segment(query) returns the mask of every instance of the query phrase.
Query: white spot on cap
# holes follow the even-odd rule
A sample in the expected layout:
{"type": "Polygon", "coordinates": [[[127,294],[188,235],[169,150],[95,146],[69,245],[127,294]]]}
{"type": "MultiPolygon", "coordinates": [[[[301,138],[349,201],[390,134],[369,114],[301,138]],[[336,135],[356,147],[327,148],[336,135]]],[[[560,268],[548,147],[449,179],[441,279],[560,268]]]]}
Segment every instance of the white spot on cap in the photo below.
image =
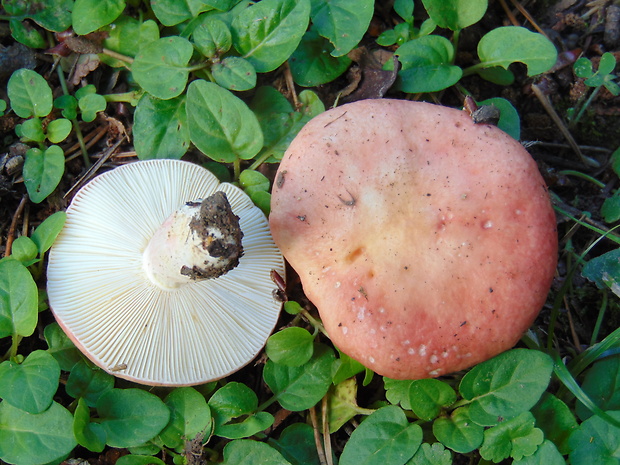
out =
{"type": "Polygon", "coordinates": [[[364,319],[365,315],[365,306],[364,308],[363,306],[359,308],[357,315],[357,319],[361,321],[364,319]]]}
{"type": "Polygon", "coordinates": [[[335,288],[339,288],[341,284],[341,282],[337,281],[336,282],[334,286],[335,288]]]}
{"type": "Polygon", "coordinates": [[[369,333],[372,335],[376,334],[376,330],[373,328],[371,329],[370,329],[369,333]]]}
{"type": "Polygon", "coordinates": [[[342,326],[342,332],[345,336],[346,335],[348,331],[348,327],[344,326],[342,326]]]}
{"type": "Polygon", "coordinates": [[[420,345],[419,349],[419,353],[421,356],[425,356],[426,354],[426,346],[424,345],[420,345]]]}
{"type": "Polygon", "coordinates": [[[402,343],[402,345],[406,345],[405,346],[410,344],[410,340],[404,340],[402,343]]]}
{"type": "Polygon", "coordinates": [[[487,221],[483,223],[482,227],[484,228],[482,229],[489,229],[493,227],[493,225],[492,221],[488,220],[487,221]]]}
{"type": "Polygon", "coordinates": [[[430,359],[431,364],[435,364],[438,363],[439,359],[439,357],[437,355],[433,354],[430,358],[430,359]]]}
{"type": "Polygon", "coordinates": [[[415,349],[411,348],[409,348],[407,352],[408,352],[409,355],[414,355],[415,353],[415,349]]]}
{"type": "Polygon", "coordinates": [[[439,376],[442,370],[441,369],[437,369],[435,370],[429,371],[428,375],[435,377],[435,376],[439,376]]]}
{"type": "Polygon", "coordinates": [[[447,351],[443,351],[442,353],[442,357],[445,358],[447,358],[449,356],[449,352],[447,351]]]}
{"type": "Polygon", "coordinates": [[[374,363],[375,361],[376,360],[372,357],[369,357],[368,359],[370,363],[374,363]]]}
{"type": "Polygon", "coordinates": [[[379,313],[384,313],[385,311],[386,310],[382,307],[381,307],[378,309],[379,313]]]}

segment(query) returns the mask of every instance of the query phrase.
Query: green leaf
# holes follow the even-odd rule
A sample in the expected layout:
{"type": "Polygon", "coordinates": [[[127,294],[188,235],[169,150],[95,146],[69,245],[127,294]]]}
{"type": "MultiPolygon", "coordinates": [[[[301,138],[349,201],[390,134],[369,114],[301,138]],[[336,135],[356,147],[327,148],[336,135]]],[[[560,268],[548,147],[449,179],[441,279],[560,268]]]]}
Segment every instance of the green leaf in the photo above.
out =
{"type": "Polygon", "coordinates": [[[63,331],[58,324],[54,322],[45,327],[44,332],[44,336],[49,348],[47,351],[58,361],[61,370],[66,371],[70,371],[75,364],[83,358],[80,353],[73,343],[63,331]]]}
{"type": "Polygon", "coordinates": [[[167,425],[170,417],[170,411],[162,401],[155,395],[137,388],[128,388],[126,389],[112,389],[107,391],[100,396],[97,403],[97,411],[101,420],[101,425],[106,433],[108,446],[120,448],[139,446],[153,438],[167,425]]]}
{"type": "Polygon", "coordinates": [[[395,53],[402,65],[402,69],[398,72],[400,89],[409,93],[436,92],[456,84],[462,76],[462,69],[453,65],[454,48],[449,40],[441,36],[429,35],[407,42],[397,49],[395,53]]]}
{"type": "Polygon", "coordinates": [[[413,17],[414,7],[414,0],[395,0],[393,7],[394,11],[405,21],[412,21],[413,17]]]}
{"type": "Polygon", "coordinates": [[[255,412],[258,406],[258,399],[254,391],[244,384],[236,382],[230,382],[216,391],[210,399],[209,403],[215,423],[216,433],[219,426],[223,425],[238,417],[250,414],[255,412]]]}
{"type": "Polygon", "coordinates": [[[226,24],[219,19],[209,16],[205,16],[203,20],[194,30],[191,37],[194,44],[199,51],[207,58],[212,58],[226,53],[232,46],[232,36],[230,30],[226,24]]]}
{"type": "Polygon", "coordinates": [[[418,425],[409,423],[402,409],[395,406],[387,406],[376,411],[365,419],[354,431],[344,447],[340,460],[340,465],[368,465],[377,464],[404,465],[415,453],[422,442],[422,428],[418,425]]]}
{"type": "Polygon", "coordinates": [[[452,387],[446,383],[435,379],[423,379],[413,381],[409,390],[409,395],[411,408],[418,418],[425,420],[431,420],[437,417],[443,408],[452,405],[456,400],[456,394],[452,387]]]}
{"type": "Polygon", "coordinates": [[[216,83],[229,90],[241,91],[250,90],[256,86],[256,71],[249,61],[239,57],[228,57],[213,65],[212,70],[213,77],[216,83]]]}
{"type": "Polygon", "coordinates": [[[476,449],[482,444],[484,436],[484,428],[471,421],[468,407],[462,407],[453,411],[450,417],[441,417],[434,421],[432,428],[435,437],[443,444],[453,450],[460,453],[468,453],[476,449]]]}
{"type": "Polygon", "coordinates": [[[165,26],[173,26],[192,18],[197,17],[199,13],[215,9],[223,11],[227,11],[239,0],[185,0],[181,1],[177,0],[159,0],[151,2],[152,9],[158,20],[165,26]]]}
{"type": "Polygon", "coordinates": [[[53,105],[54,107],[62,110],[62,116],[70,120],[77,118],[77,110],[78,106],[77,99],[72,95],[62,95],[53,100],[53,105]]]}
{"type": "Polygon", "coordinates": [[[11,106],[14,112],[21,118],[40,117],[45,117],[51,112],[53,104],[52,92],[50,87],[42,76],[34,71],[27,69],[21,69],[14,72],[9,79],[7,86],[7,91],[11,106]]]}
{"type": "Polygon", "coordinates": [[[311,0],[312,5],[311,18],[320,35],[326,38],[333,44],[334,48],[330,55],[337,56],[344,56],[358,45],[368,28],[374,12],[374,0],[333,0],[329,1],[317,0],[311,0]]]}
{"type": "Polygon", "coordinates": [[[4,0],[2,3],[4,8],[10,15],[21,16],[32,19],[43,28],[53,32],[60,32],[68,29],[71,25],[71,10],[73,6],[73,0],[48,0],[44,3],[34,2],[26,2],[18,0],[4,0]]]}
{"type": "Polygon", "coordinates": [[[239,176],[239,184],[246,193],[251,196],[258,192],[265,192],[269,191],[270,187],[270,181],[266,176],[259,172],[255,170],[250,169],[246,169],[241,172],[239,176]]]}
{"type": "Polygon", "coordinates": [[[188,64],[193,52],[193,45],[187,40],[178,36],[171,36],[152,41],[145,45],[136,56],[131,67],[133,76],[140,86],[155,97],[165,100],[179,96],[185,89],[189,75],[188,64]]]}
{"type": "Polygon", "coordinates": [[[332,81],[338,77],[347,70],[351,63],[351,59],[345,55],[336,57],[329,54],[329,51],[333,48],[325,38],[319,35],[315,29],[311,29],[305,33],[299,45],[289,59],[290,70],[294,80],[298,85],[306,87],[318,86],[332,81]]]}
{"type": "Polygon", "coordinates": [[[66,212],[60,211],[49,216],[36,228],[31,237],[32,241],[36,244],[39,254],[43,254],[48,251],[56,239],[56,238],[64,226],[66,219],[66,212]]]}
{"type": "Polygon", "coordinates": [[[501,66],[496,66],[494,67],[478,69],[477,71],[479,76],[488,81],[497,84],[501,86],[509,86],[513,84],[515,80],[515,76],[510,70],[502,68],[501,66]]]}
{"type": "Polygon", "coordinates": [[[72,23],[74,31],[79,35],[85,35],[95,31],[98,29],[111,23],[122,13],[125,7],[125,0],[75,0],[72,11],[72,23]]]}
{"type": "Polygon", "coordinates": [[[20,138],[27,142],[31,141],[39,143],[43,142],[45,139],[45,135],[43,131],[42,124],[41,120],[36,117],[24,121],[21,125],[16,126],[16,132],[20,138]]]}
{"type": "Polygon", "coordinates": [[[89,407],[95,407],[100,396],[114,387],[114,378],[110,375],[97,367],[94,367],[84,361],[80,361],[74,366],[73,366],[65,387],[67,394],[74,398],[80,398],[84,400],[89,407]]]}
{"type": "Polygon", "coordinates": [[[68,119],[60,118],[50,122],[47,127],[47,137],[52,143],[56,144],[61,142],[67,138],[70,133],[72,129],[72,123],[68,119]]]}
{"type": "Polygon", "coordinates": [[[386,398],[391,404],[396,405],[400,404],[401,407],[406,410],[411,410],[410,395],[410,387],[413,382],[412,380],[395,380],[384,377],[383,380],[386,393],[386,398]]]}
{"type": "Polygon", "coordinates": [[[230,163],[240,159],[250,159],[257,154],[263,144],[263,139],[260,127],[255,115],[244,102],[230,92],[213,83],[202,80],[195,80],[188,87],[186,108],[190,138],[197,148],[213,160],[225,163],[230,163]]]}
{"type": "Polygon", "coordinates": [[[79,99],[78,103],[81,113],[81,117],[84,122],[92,122],[96,117],[97,113],[105,110],[107,105],[105,98],[101,95],[94,93],[92,93],[79,99]]]}
{"type": "Polygon", "coordinates": [[[277,450],[264,443],[246,439],[239,439],[231,442],[226,445],[224,449],[224,458],[223,465],[254,465],[258,464],[265,465],[291,465],[277,450]]]}
{"type": "Polygon", "coordinates": [[[166,100],[161,100],[146,94],[140,100],[135,110],[133,132],[135,150],[141,160],[166,158],[179,159],[186,153],[189,147],[190,141],[186,112],[186,100],[183,96],[166,100]]]}
{"type": "MultiPolygon", "coordinates": [[[[569,444],[571,451],[569,456],[571,465],[590,465],[595,464],[614,465],[618,464],[620,453],[620,428],[612,425],[598,416],[593,416],[581,424],[577,430],[572,434],[569,440],[569,444]]],[[[606,413],[620,422],[620,411],[607,411],[606,413]]]]}
{"type": "Polygon", "coordinates": [[[520,118],[518,112],[510,102],[506,99],[497,97],[488,99],[478,102],[478,105],[493,105],[499,109],[500,113],[500,118],[497,126],[516,140],[520,140],[520,118]]]}
{"type": "Polygon", "coordinates": [[[250,437],[272,426],[274,422],[274,417],[270,414],[266,412],[258,412],[249,416],[242,421],[237,423],[225,424],[216,429],[215,434],[221,437],[229,439],[237,439],[250,437]]]}
{"type": "Polygon", "coordinates": [[[285,62],[297,47],[308,26],[310,11],[310,0],[263,0],[243,10],[232,22],[232,36],[234,45],[238,52],[252,64],[257,72],[270,72],[285,62]]]}
{"type": "MultiPolygon", "coordinates": [[[[123,15],[118,18],[110,27],[106,29],[107,36],[103,42],[103,46],[108,49],[129,57],[133,57],[148,43],[158,40],[160,37],[158,24],[152,20],[147,20],[143,22],[129,16],[123,15]]],[[[101,59],[111,66],[117,67],[126,65],[125,62],[111,58],[106,55],[100,55],[101,59]]]]}
{"type": "Polygon", "coordinates": [[[73,434],[72,427],[73,418],[70,412],[59,404],[54,401],[46,411],[39,414],[30,414],[14,407],[3,401],[0,405],[0,459],[9,463],[23,465],[38,465],[61,461],[77,444],[73,434]]]}
{"type": "MultiPolygon", "coordinates": [[[[620,410],[620,355],[614,355],[602,359],[598,361],[586,372],[582,385],[582,389],[595,404],[604,411],[609,410],[620,410]]],[[[576,406],[575,410],[580,419],[584,420],[591,417],[593,413],[584,405],[579,401],[576,406]]]]}
{"type": "Polygon", "coordinates": [[[538,448],[534,454],[523,458],[522,459],[513,461],[513,465],[563,465],[567,464],[562,455],[551,441],[545,440],[538,448]]]}
{"type": "Polygon", "coordinates": [[[2,259],[0,263],[0,337],[14,336],[22,336],[26,337],[32,335],[36,326],[38,317],[37,306],[37,286],[27,268],[15,259],[2,259]]]}
{"type": "Polygon", "coordinates": [[[410,461],[407,462],[407,465],[452,465],[452,454],[440,443],[428,444],[430,443],[423,443],[410,461]]]}
{"type": "Polygon", "coordinates": [[[314,432],[311,425],[304,423],[294,423],[283,430],[278,440],[273,439],[269,439],[269,443],[282,454],[283,457],[293,465],[320,465],[320,461],[317,452],[316,445],[314,439],[314,432]]]}
{"type": "Polygon", "coordinates": [[[276,333],[269,338],[266,345],[266,352],[268,357],[274,362],[285,366],[298,367],[306,363],[312,356],[314,348],[313,344],[314,338],[307,330],[297,327],[290,327],[276,333]]]}
{"type": "Polygon", "coordinates": [[[532,455],[542,443],[544,439],[544,433],[539,429],[534,426],[535,422],[533,415],[529,412],[524,412],[518,416],[503,422],[485,431],[484,436],[484,441],[480,449],[480,454],[484,459],[491,460],[497,463],[510,457],[519,460],[524,457],[532,455]]]}
{"type": "Polygon", "coordinates": [[[26,152],[26,157],[23,169],[24,182],[28,191],[31,201],[35,203],[40,203],[46,198],[55,190],[63,176],[65,167],[65,158],[62,150],[58,145],[53,145],[43,150],[32,148],[26,152]]]}
{"type": "Polygon", "coordinates": [[[38,48],[42,49],[47,47],[47,43],[39,31],[30,24],[21,21],[12,17],[9,21],[9,25],[12,37],[20,43],[30,48],[36,49],[38,48]]]}
{"type": "Polygon", "coordinates": [[[0,398],[15,407],[32,414],[38,414],[48,409],[58,388],[60,373],[60,368],[53,356],[43,350],[37,350],[30,353],[21,364],[11,361],[5,361],[0,364],[0,398]]]}
{"type": "Polygon", "coordinates": [[[151,455],[143,455],[132,453],[118,458],[115,462],[115,465],[166,465],[166,462],[158,458],[151,455]]]}
{"type": "Polygon", "coordinates": [[[487,10],[488,4],[488,0],[421,0],[430,17],[439,27],[447,28],[453,31],[457,31],[474,24],[482,18],[487,10]]]}
{"type": "Polygon", "coordinates": [[[572,411],[564,402],[548,392],[546,392],[541,399],[531,411],[536,419],[536,426],[543,430],[546,439],[551,440],[562,454],[568,454],[569,450],[568,443],[569,438],[572,432],[579,426],[572,411]]]}
{"type": "Polygon", "coordinates": [[[606,197],[601,208],[601,214],[604,218],[607,223],[612,223],[620,220],[620,194],[617,194],[610,197],[606,197]]]}
{"type": "Polygon", "coordinates": [[[169,423],[160,434],[161,439],[166,447],[175,448],[182,446],[186,440],[192,440],[202,434],[206,441],[210,437],[212,429],[212,422],[211,411],[203,395],[191,387],[182,387],[174,390],[167,395],[164,401],[171,412],[169,423]]]}
{"type": "Polygon", "coordinates": [[[339,356],[332,366],[332,381],[335,386],[350,378],[366,370],[366,369],[361,363],[345,354],[339,351],[339,356]]]}
{"type": "Polygon", "coordinates": [[[105,447],[106,436],[105,432],[100,424],[90,422],[90,410],[85,399],[80,398],[74,413],[73,430],[76,439],[80,445],[93,452],[102,452],[105,447]]]}
{"type": "Polygon", "coordinates": [[[328,395],[328,401],[327,405],[329,429],[330,434],[337,431],[350,420],[357,415],[361,413],[368,414],[368,411],[362,411],[357,404],[357,382],[355,378],[350,378],[330,388],[328,395]]]}
{"type": "Polygon", "coordinates": [[[493,426],[503,419],[513,418],[521,413],[530,409],[537,403],[549,383],[553,367],[553,361],[549,356],[539,351],[526,349],[515,349],[503,353],[493,358],[476,366],[462,378],[459,388],[462,396],[467,400],[471,401],[469,414],[473,421],[483,426],[493,426]]]}
{"type": "Polygon", "coordinates": [[[534,76],[549,70],[557,61],[557,52],[553,43],[541,34],[532,32],[522,27],[512,26],[505,26],[493,29],[482,38],[478,45],[478,54],[481,61],[481,67],[486,68],[500,66],[506,69],[514,62],[523,62],[527,67],[527,76],[534,76]]]}
{"type": "Polygon", "coordinates": [[[315,344],[313,356],[307,363],[299,367],[289,367],[277,364],[270,360],[266,363],[263,374],[264,379],[279,403],[286,409],[293,411],[301,411],[312,407],[323,398],[331,384],[331,366],[335,358],[333,351],[324,345],[315,344]]]}
{"type": "Polygon", "coordinates": [[[38,254],[37,246],[32,240],[32,239],[26,236],[19,236],[13,243],[11,249],[11,258],[16,260],[27,266],[35,262],[38,254]]]}
{"type": "Polygon", "coordinates": [[[616,249],[594,258],[588,261],[582,270],[582,275],[588,279],[596,283],[599,288],[610,288],[616,295],[620,296],[620,249],[616,249]]]}

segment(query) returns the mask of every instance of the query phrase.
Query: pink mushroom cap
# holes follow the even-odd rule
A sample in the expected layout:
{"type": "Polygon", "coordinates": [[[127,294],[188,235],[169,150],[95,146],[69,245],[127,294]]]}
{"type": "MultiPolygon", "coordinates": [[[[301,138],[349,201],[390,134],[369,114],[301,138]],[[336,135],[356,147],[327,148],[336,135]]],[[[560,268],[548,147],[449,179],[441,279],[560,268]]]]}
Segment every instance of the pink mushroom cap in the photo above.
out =
{"type": "Polygon", "coordinates": [[[474,123],[466,112],[427,103],[383,99],[359,101],[329,110],[310,121],[295,138],[281,161],[273,190],[270,225],[274,241],[300,277],[305,294],[317,308],[332,342],[342,351],[381,375],[396,379],[416,379],[439,376],[473,366],[514,346],[534,321],[545,302],[557,264],[557,225],[546,187],[533,159],[521,144],[495,126],[474,123]]]}

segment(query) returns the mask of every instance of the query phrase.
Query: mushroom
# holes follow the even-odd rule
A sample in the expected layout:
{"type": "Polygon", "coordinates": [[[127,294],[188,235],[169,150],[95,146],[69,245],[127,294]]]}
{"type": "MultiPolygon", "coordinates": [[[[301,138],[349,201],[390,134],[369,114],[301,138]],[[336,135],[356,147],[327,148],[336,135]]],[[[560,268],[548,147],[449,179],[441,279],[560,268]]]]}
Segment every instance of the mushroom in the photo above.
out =
{"type": "Polygon", "coordinates": [[[555,217],[543,179],[530,155],[519,143],[493,125],[475,124],[465,112],[428,103],[382,99],[361,101],[334,108],[314,118],[299,133],[286,152],[279,167],[272,197],[270,225],[275,243],[299,275],[306,295],[317,307],[330,339],[340,350],[380,374],[397,380],[435,377],[470,367],[514,346],[536,318],[545,301],[557,263],[557,237],[555,217]]]}
{"type": "Polygon", "coordinates": [[[209,171],[193,163],[174,160],[150,160],[131,163],[102,174],[90,182],[77,193],[67,211],[66,223],[50,252],[47,276],[50,306],[59,324],[80,350],[94,363],[113,375],[147,385],[193,385],[221,378],[245,366],[260,352],[277,321],[282,303],[272,295],[276,287],[270,276],[273,270],[284,276],[284,262],[270,235],[266,217],[238,187],[220,182],[209,171]]]}

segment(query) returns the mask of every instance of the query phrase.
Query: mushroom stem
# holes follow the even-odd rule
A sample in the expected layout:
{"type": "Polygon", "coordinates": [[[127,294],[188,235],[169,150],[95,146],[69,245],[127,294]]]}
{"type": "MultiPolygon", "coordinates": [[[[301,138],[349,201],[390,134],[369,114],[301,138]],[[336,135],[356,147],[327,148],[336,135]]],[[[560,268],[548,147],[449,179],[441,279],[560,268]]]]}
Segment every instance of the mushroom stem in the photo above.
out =
{"type": "Polygon", "coordinates": [[[239,225],[239,217],[234,214],[225,193],[219,191],[201,201],[189,202],[169,216],[153,235],[143,254],[143,268],[150,280],[162,289],[173,290],[189,282],[220,277],[236,267],[243,253],[242,240],[243,234],[239,225]]]}

